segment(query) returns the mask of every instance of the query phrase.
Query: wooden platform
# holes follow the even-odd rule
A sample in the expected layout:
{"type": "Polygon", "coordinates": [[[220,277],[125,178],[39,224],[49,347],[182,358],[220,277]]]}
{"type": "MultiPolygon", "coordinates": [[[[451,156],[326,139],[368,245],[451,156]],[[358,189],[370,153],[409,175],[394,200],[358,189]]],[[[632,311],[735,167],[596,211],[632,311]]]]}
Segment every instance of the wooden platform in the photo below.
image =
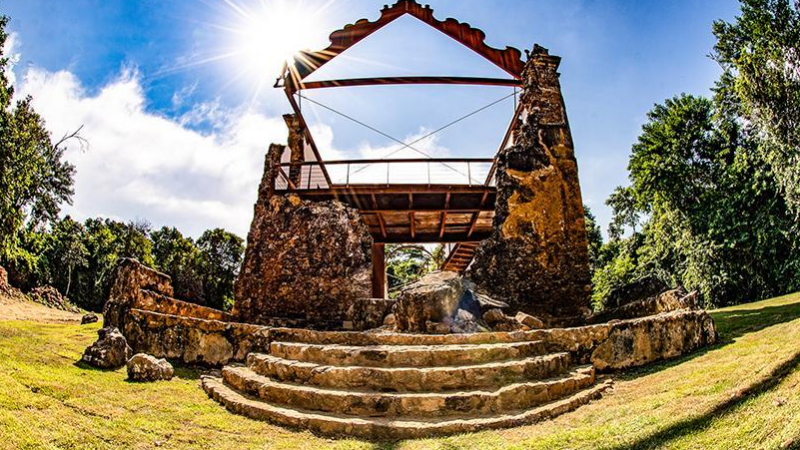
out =
{"type": "Polygon", "coordinates": [[[358,209],[369,228],[374,241],[378,243],[452,243],[477,242],[488,237],[492,230],[496,190],[495,186],[477,185],[447,185],[393,184],[389,185],[334,185],[328,188],[288,190],[276,192],[296,195],[301,198],[318,201],[336,199],[358,209]]]}

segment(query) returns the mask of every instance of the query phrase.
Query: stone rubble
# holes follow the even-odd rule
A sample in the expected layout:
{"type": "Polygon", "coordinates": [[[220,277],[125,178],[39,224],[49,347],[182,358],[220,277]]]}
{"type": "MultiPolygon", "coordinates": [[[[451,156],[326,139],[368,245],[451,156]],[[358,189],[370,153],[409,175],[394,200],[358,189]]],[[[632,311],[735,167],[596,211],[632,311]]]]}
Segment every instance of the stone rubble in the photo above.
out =
{"type": "Polygon", "coordinates": [[[92,313],[88,313],[84,315],[83,315],[81,319],[81,325],[89,324],[98,322],[99,318],[96,314],[92,313]]]}
{"type": "Polygon", "coordinates": [[[81,360],[94,367],[105,369],[116,369],[125,365],[132,353],[132,349],[128,344],[126,339],[118,329],[114,327],[108,327],[98,330],[98,340],[84,350],[81,360]]]}
{"type": "Polygon", "coordinates": [[[624,320],[650,316],[673,311],[697,309],[698,292],[694,291],[687,294],[684,288],[681,287],[673,289],[669,289],[647,298],[642,299],[629,302],[621,306],[615,308],[605,309],[587,318],[587,323],[601,323],[613,320],[624,320]]]}
{"type": "Polygon", "coordinates": [[[535,317],[521,311],[516,314],[515,319],[516,321],[530,329],[538,329],[545,328],[544,323],[539,319],[535,317]]]}
{"type": "Polygon", "coordinates": [[[52,286],[41,286],[33,289],[29,292],[29,296],[33,301],[48,307],[64,311],[76,313],[80,313],[81,311],[78,307],[72,304],[67,297],[61,295],[59,291],[52,286]]]}
{"type": "Polygon", "coordinates": [[[143,382],[149,382],[161,380],[168,380],[172,379],[174,372],[173,366],[163,358],[159,359],[144,353],[139,353],[131,357],[127,362],[127,369],[128,379],[132,381],[143,382]]]}

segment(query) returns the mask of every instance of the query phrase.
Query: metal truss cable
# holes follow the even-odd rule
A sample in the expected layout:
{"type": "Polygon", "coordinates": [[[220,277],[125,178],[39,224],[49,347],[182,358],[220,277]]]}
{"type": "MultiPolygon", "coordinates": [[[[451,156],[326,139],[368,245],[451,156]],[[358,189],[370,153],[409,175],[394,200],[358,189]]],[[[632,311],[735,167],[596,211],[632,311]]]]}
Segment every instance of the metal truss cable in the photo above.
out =
{"type": "MultiPolygon", "coordinates": [[[[314,104],[345,118],[389,139],[402,145],[403,146],[378,159],[386,159],[395,154],[407,148],[429,158],[433,157],[429,154],[412,146],[432,136],[497,104],[516,95],[517,90],[454,120],[419,138],[409,143],[404,142],[382,131],[346,114],[313,99],[304,96],[298,91],[298,95],[301,100],[304,99],[314,104]]],[[[438,163],[464,176],[469,176],[445,163],[438,163]]],[[[357,173],[367,168],[364,167],[353,172],[357,173]]]]}

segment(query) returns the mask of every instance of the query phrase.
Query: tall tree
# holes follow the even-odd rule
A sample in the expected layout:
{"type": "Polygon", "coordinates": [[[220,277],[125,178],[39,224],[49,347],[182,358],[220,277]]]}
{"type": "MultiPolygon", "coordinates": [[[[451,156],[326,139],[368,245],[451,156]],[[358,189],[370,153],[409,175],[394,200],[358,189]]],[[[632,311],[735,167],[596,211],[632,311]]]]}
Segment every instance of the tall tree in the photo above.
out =
{"type": "Polygon", "coordinates": [[[53,144],[42,118],[32,109],[30,96],[13,104],[14,89],[6,73],[9,68],[9,58],[1,53],[8,38],[6,30],[8,18],[0,15],[0,261],[8,261],[17,257],[21,229],[27,222],[31,227],[56,221],[62,203],[71,203],[75,168],[64,160],[65,142],[69,137],[53,144]]]}
{"type": "Polygon", "coordinates": [[[233,288],[242,261],[244,250],[244,242],[242,238],[220,228],[205,231],[197,241],[197,246],[200,252],[201,264],[201,273],[206,305],[219,309],[230,309],[233,303],[233,288]]]}
{"type": "Polygon", "coordinates": [[[599,225],[594,215],[588,205],[584,205],[585,225],[589,247],[589,254],[590,268],[592,272],[600,266],[600,254],[603,243],[603,236],[599,225]]]}
{"type": "MultiPolygon", "coordinates": [[[[644,274],[655,274],[700,291],[709,306],[755,299],[788,291],[799,286],[800,278],[794,270],[800,263],[799,239],[793,231],[794,219],[774,187],[774,175],[770,166],[757,157],[758,142],[742,130],[735,117],[735,105],[718,105],[705,98],[681,95],[654,106],[632,151],[629,166],[631,186],[626,189],[640,211],[648,211],[648,217],[639,239],[629,238],[610,263],[595,275],[595,302],[600,302],[604,292],[644,274]]],[[[722,82],[718,88],[717,103],[726,97],[722,82]]]]}
{"type": "Polygon", "coordinates": [[[153,257],[157,268],[171,276],[175,297],[185,300],[200,303],[205,303],[201,273],[201,255],[191,238],[184,237],[175,227],[163,227],[159,230],[152,232],[150,236],[153,243],[153,257]]]}
{"type": "Polygon", "coordinates": [[[784,196],[796,215],[800,214],[800,6],[787,0],[741,0],[741,13],[732,24],[721,20],[714,23],[713,30],[718,40],[714,50],[714,56],[724,69],[732,87],[741,100],[742,112],[747,121],[765,138],[759,150],[773,167],[784,196]]]}

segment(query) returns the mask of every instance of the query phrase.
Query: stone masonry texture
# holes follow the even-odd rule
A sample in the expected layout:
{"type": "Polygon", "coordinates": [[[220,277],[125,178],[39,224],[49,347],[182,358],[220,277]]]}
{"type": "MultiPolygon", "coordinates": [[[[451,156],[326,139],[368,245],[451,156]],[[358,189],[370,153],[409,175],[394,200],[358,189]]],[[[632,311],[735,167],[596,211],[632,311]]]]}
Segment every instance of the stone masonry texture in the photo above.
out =
{"type": "Polygon", "coordinates": [[[546,49],[536,46],[523,72],[524,89],[521,98],[524,111],[514,139],[515,145],[499,152],[497,166],[497,196],[493,234],[478,249],[468,275],[479,287],[493,297],[509,303],[510,307],[538,317],[551,326],[580,324],[589,311],[591,289],[587,241],[584,225],[584,213],[572,140],[559,84],[557,69],[560,59],[549,55],[546,49]]]}

